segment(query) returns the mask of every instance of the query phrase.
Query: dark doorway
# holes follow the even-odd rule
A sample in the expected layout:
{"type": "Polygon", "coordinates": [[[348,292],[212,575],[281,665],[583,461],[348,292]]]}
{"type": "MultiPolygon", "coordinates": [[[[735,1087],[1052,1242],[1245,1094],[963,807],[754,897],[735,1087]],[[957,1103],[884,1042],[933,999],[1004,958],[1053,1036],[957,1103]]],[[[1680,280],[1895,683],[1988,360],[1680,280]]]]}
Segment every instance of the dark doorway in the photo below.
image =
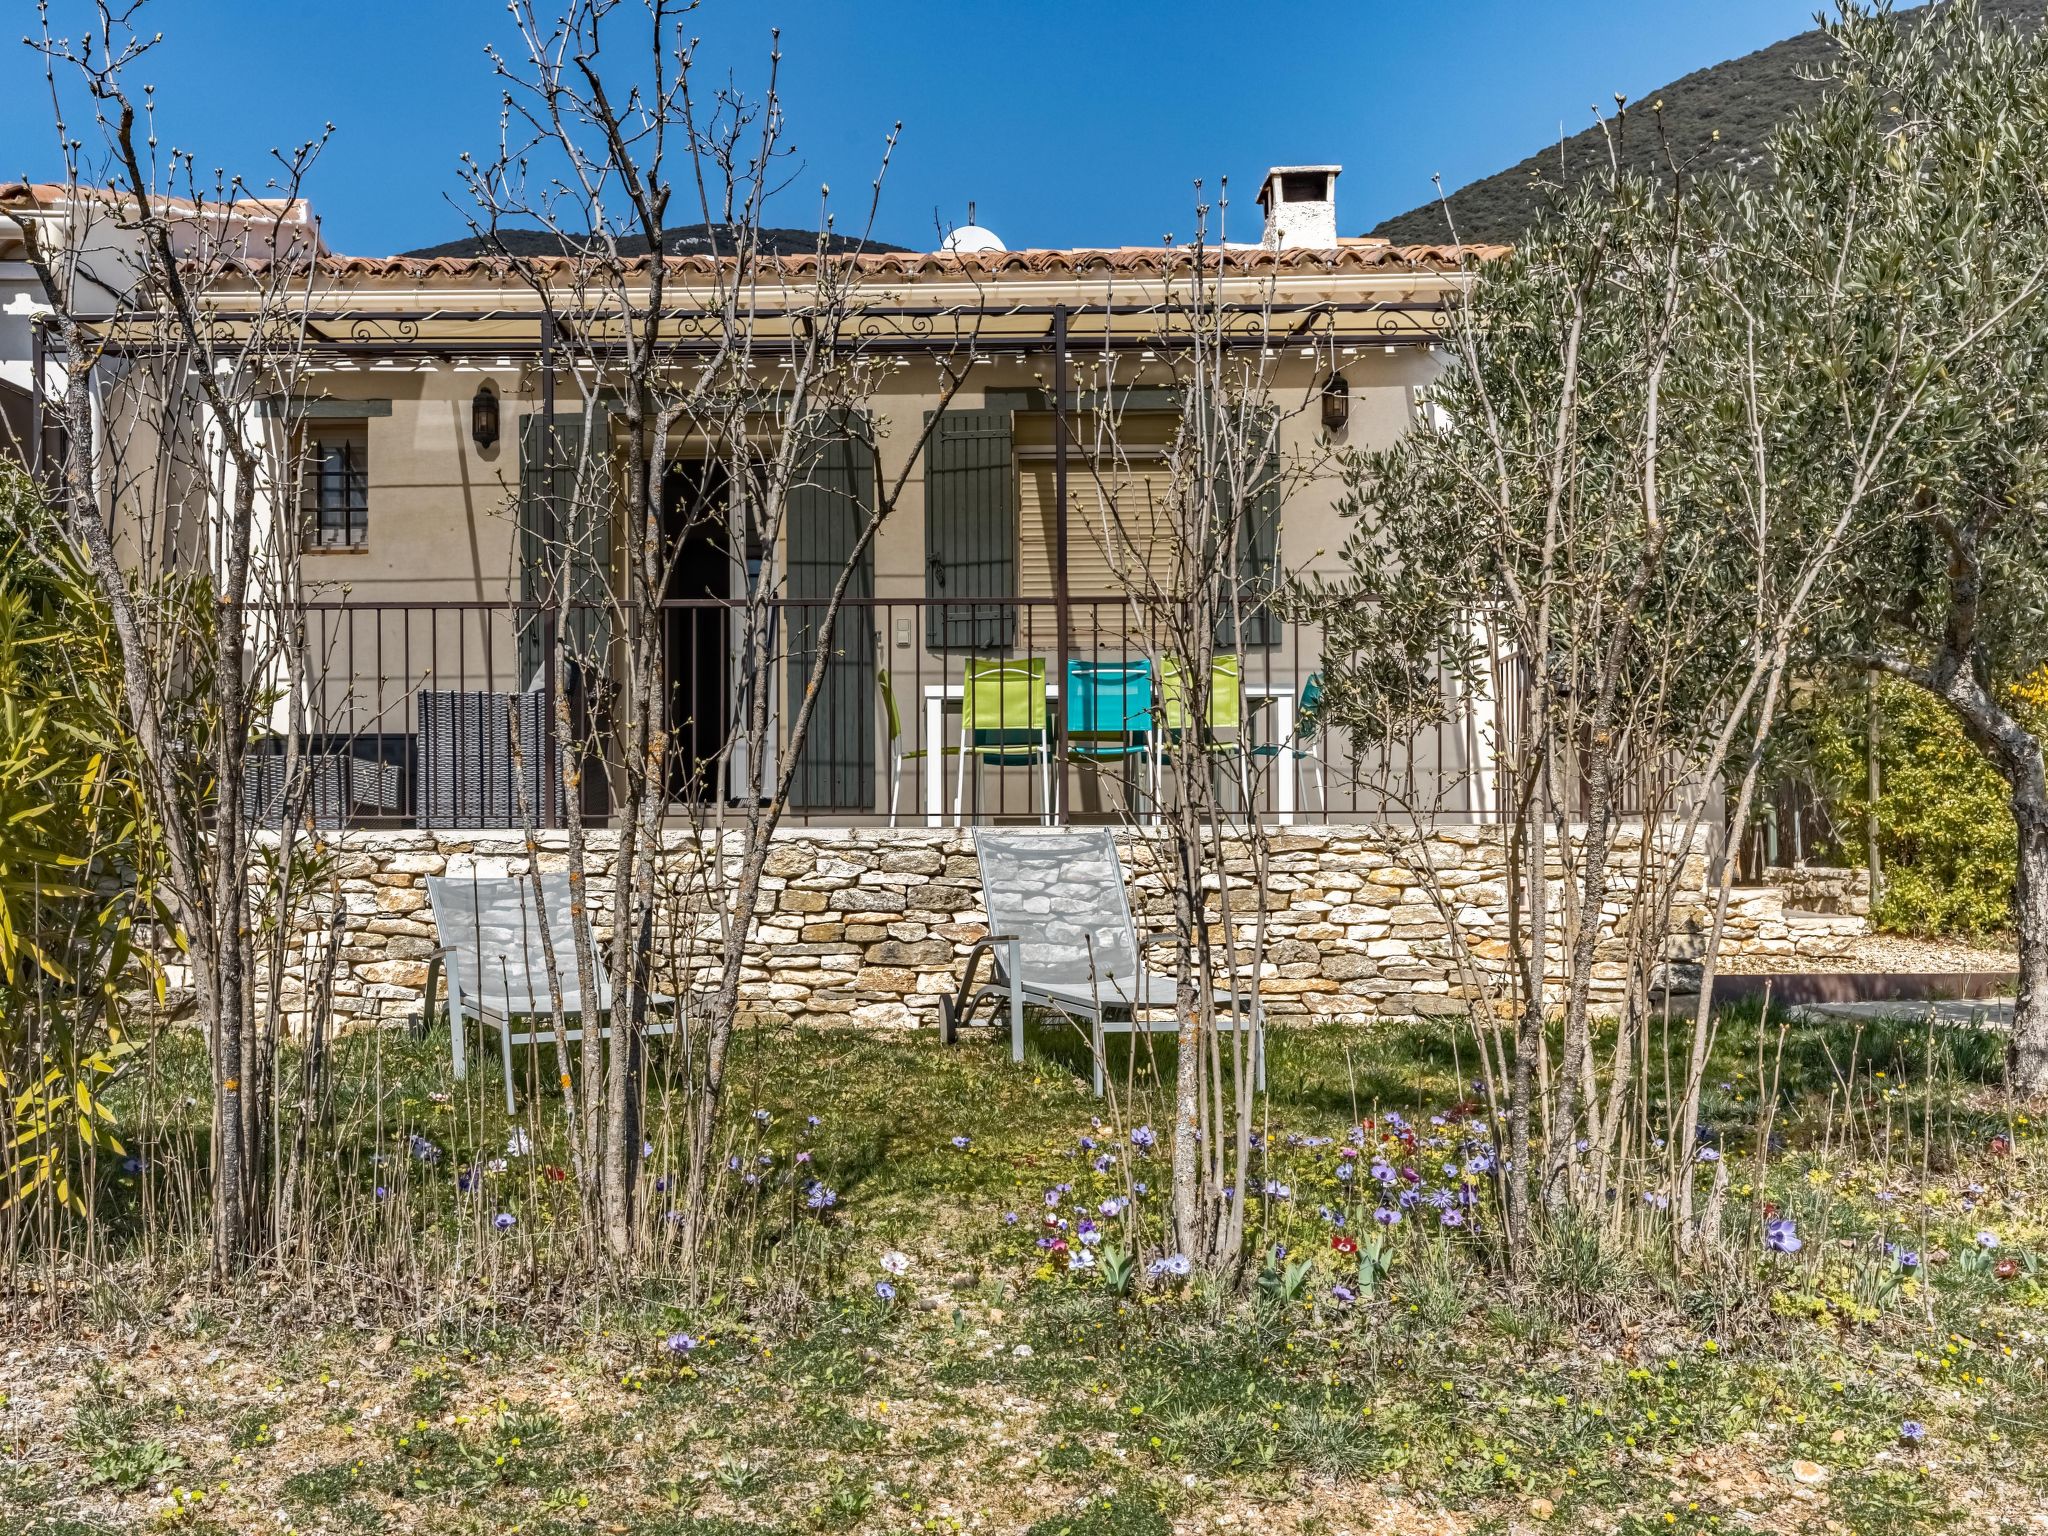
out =
{"type": "Polygon", "coordinates": [[[664,533],[672,561],[666,586],[667,721],[672,741],[670,791],[673,799],[707,801],[720,793],[720,763],[730,723],[729,609],[733,568],[730,538],[728,481],[723,467],[702,461],[672,464],[663,482],[664,533]]]}

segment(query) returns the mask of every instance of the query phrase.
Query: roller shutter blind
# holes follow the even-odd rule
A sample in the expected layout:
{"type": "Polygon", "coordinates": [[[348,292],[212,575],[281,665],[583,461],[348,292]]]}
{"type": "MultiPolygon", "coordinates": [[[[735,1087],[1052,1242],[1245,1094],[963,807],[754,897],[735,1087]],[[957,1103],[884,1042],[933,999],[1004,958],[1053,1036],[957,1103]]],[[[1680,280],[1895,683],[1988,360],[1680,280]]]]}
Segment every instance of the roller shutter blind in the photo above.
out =
{"type": "MultiPolygon", "coordinates": [[[[1078,464],[1070,465],[1067,586],[1071,598],[1120,597],[1170,583],[1175,558],[1173,481],[1164,460],[1138,461],[1101,480],[1078,464]]],[[[1024,597],[1052,597],[1057,532],[1057,508],[1054,464],[1036,459],[1024,462],[1020,476],[1021,549],[1019,591],[1024,597]]]]}

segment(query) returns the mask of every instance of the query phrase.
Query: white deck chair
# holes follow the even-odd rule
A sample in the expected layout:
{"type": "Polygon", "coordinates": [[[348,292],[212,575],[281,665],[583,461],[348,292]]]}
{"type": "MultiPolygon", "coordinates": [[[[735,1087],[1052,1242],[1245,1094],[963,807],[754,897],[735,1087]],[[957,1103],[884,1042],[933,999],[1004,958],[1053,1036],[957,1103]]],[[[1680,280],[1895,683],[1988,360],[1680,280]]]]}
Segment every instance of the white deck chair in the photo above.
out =
{"type": "MultiPolygon", "coordinates": [[[[1042,832],[978,829],[974,832],[990,935],[971,950],[957,996],[941,998],[941,1039],[950,1044],[983,1001],[1009,1004],[1013,1060],[1023,1060],[1023,1004],[1055,1009],[1090,1025],[1094,1092],[1100,1097],[1104,1088],[1104,1038],[1109,1033],[1175,1032],[1176,978],[1147,970],[1145,951],[1177,940],[1166,934],[1139,937],[1132,920],[1112,828],[1103,827],[1042,832]],[[983,952],[992,957],[992,981],[977,983],[983,952]],[[1163,1011],[1166,1019],[1143,1020],[1138,1015],[1163,1011]]],[[[1258,1086],[1265,1086],[1263,1015],[1254,996],[1219,992],[1217,1002],[1229,1006],[1228,1028],[1249,1027],[1258,1086]]]]}
{"type": "MultiPolygon", "coordinates": [[[[470,1019],[499,1032],[507,1113],[516,1113],[512,1047],[553,1042],[553,1002],[532,879],[456,877],[428,877],[427,886],[441,946],[430,959],[425,1008],[431,1023],[439,968],[446,967],[453,1073],[458,1080],[466,1076],[465,1030],[470,1019]]],[[[592,935],[596,994],[587,1008],[582,994],[570,910],[570,887],[567,873],[542,874],[541,887],[564,1014],[576,1019],[564,1032],[569,1042],[582,1039],[581,1019],[588,1010],[607,1016],[612,1004],[609,978],[592,935]]],[[[673,999],[650,992],[647,1006],[668,1016],[648,1019],[646,1034],[667,1034],[676,1027],[673,999]]]]}

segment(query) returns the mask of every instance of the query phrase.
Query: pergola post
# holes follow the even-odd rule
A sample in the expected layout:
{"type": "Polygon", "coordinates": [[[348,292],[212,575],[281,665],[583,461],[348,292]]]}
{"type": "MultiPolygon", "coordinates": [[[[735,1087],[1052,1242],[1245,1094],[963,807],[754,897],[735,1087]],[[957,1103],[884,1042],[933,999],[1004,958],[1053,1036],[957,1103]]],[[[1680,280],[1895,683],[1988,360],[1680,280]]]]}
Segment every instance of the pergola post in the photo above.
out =
{"type": "Polygon", "coordinates": [[[1054,352],[1055,481],[1055,537],[1053,580],[1057,637],[1057,662],[1055,702],[1049,705],[1051,758],[1046,768],[1054,783],[1053,816],[1056,824],[1066,820],[1068,793],[1066,762],[1067,681],[1071,651],[1070,593],[1068,575],[1069,545],[1069,507],[1068,420],[1069,398],[1068,313],[1066,304],[1055,305],[1052,321],[1054,352]]]}
{"type": "MultiPolygon", "coordinates": [[[[560,756],[566,744],[554,742],[558,679],[557,668],[558,625],[563,621],[554,582],[545,584],[550,599],[537,616],[543,650],[544,718],[548,723],[546,756],[538,758],[534,769],[544,788],[543,817],[546,825],[557,828],[564,823],[560,756]]],[[[555,319],[551,310],[543,310],[540,320],[540,380],[542,419],[540,439],[542,498],[546,506],[545,523],[548,534],[546,561],[552,566],[555,558],[553,551],[560,548],[561,519],[555,472],[555,426],[556,404],[554,370],[555,319]]]]}

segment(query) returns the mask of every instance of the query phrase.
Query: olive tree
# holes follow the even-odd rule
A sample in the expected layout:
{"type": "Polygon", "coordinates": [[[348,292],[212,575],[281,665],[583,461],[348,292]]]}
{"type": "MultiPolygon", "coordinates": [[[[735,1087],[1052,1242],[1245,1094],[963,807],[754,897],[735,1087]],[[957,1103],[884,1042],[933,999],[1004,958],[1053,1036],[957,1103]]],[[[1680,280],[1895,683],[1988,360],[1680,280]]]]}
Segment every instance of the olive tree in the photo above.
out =
{"type": "MultiPolygon", "coordinates": [[[[1961,8],[1914,27],[1854,13],[1835,25],[1837,74],[1820,103],[1774,135],[1770,180],[1692,185],[1676,163],[1657,184],[1619,174],[1564,201],[1511,258],[1484,271],[1445,329],[1449,363],[1403,441],[1353,463],[1348,580],[1302,595],[1330,624],[1331,712],[1360,735],[1394,741],[1443,717],[1458,692],[1495,694],[1509,910],[1499,991],[1478,1013],[1489,1078],[1506,1085],[1510,1212],[1536,1180],[1548,1206],[1605,1210],[1625,1124],[1646,1177],[1661,1159],[1682,1245],[1717,1225],[1723,1179],[1695,1222],[1697,1104],[1712,1047],[1714,963],[1727,926],[1734,866],[1773,726],[1810,639],[1860,611],[1889,618],[1913,539],[1937,537],[1930,445],[1994,438],[2019,408],[2011,396],[1968,395],[1970,380],[2022,378],[2040,249],[1999,227],[2032,206],[2031,141],[2011,140],[1988,103],[2025,96],[2018,43],[1990,39],[1961,8]],[[1645,1097],[1646,999],[1689,853],[1708,857],[1700,994],[1658,1130],[1622,1110],[1645,1097]],[[1589,1005],[1597,966],[1620,965],[1622,1025],[1598,1063],[1589,1005]],[[1975,101],[1985,108],[1967,127],[1937,128],[1919,102],[1975,101]],[[1639,824],[1637,867],[1617,868],[1616,843],[1626,822],[1639,824]],[[1972,89],[1954,66],[1973,52],[1999,77],[1972,89]],[[1940,146],[1911,154],[1899,135],[1925,133],[1940,146]]],[[[1944,568],[1961,591],[1978,591],[1956,549],[1975,526],[1954,517],[1944,568]]],[[[1939,668],[1936,646],[1901,664],[1939,668]]]]}
{"type": "MultiPolygon", "coordinates": [[[[1790,446],[1784,492],[1824,507],[1860,425],[1837,404],[1865,390],[1906,337],[1926,371],[1919,408],[1902,427],[1892,463],[1859,513],[1811,658],[1816,666],[1846,662],[1903,679],[1942,704],[2005,784],[2019,839],[2014,905],[2022,970],[2010,1054],[2014,1085],[2031,1095],[2048,1091],[2048,790],[2041,737],[2014,706],[2013,688],[2048,664],[2048,458],[2048,305],[2041,290],[2048,235],[2048,36],[1990,24],[1965,0],[1909,28],[1886,15],[1848,17],[1832,29],[1843,53],[1839,88],[1780,145],[1777,173],[1787,211],[1812,222],[1855,228],[1854,325],[1827,328],[1803,305],[1777,303],[1769,316],[1769,347],[1809,368],[1818,386],[1804,402],[1787,396],[1779,429],[1790,446]]],[[[1760,203],[1733,229],[1760,292],[1771,280],[1782,223],[1760,203]]]]}

